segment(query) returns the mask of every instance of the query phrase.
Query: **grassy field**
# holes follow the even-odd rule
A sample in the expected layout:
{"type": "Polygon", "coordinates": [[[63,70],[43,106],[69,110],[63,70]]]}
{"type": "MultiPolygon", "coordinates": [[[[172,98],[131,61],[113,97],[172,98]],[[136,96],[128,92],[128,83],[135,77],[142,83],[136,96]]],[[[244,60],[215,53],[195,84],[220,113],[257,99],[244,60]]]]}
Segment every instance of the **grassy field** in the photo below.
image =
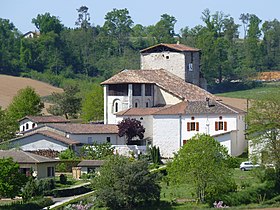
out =
{"type": "Polygon", "coordinates": [[[256,99],[263,95],[264,94],[280,94],[280,82],[275,82],[271,83],[266,83],[261,87],[259,87],[247,90],[239,91],[229,92],[218,94],[215,95],[220,96],[235,98],[252,99],[256,99]]]}

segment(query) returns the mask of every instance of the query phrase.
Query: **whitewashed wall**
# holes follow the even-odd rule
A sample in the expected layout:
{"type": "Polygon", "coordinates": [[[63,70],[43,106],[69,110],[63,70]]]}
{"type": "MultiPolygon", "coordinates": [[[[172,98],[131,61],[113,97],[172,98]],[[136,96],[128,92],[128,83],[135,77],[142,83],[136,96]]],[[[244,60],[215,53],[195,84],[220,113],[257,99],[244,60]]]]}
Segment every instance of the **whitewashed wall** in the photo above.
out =
{"type": "MultiPolygon", "coordinates": [[[[20,128],[19,126],[20,132],[21,132],[29,130],[33,128],[32,126],[33,126],[34,121],[33,123],[32,121],[28,119],[25,119],[21,121],[20,124],[20,128]],[[26,125],[28,125],[28,129],[26,129],[26,125]]],[[[37,123],[34,124],[35,125],[34,128],[37,127],[37,123]]]]}
{"type": "Polygon", "coordinates": [[[166,157],[173,157],[173,153],[178,151],[182,144],[181,145],[180,123],[180,119],[176,116],[160,115],[156,115],[158,116],[154,116],[153,131],[153,146],[156,146],[160,148],[160,150],[161,156],[166,157]]]}
{"type": "Polygon", "coordinates": [[[92,138],[92,141],[95,142],[100,143],[104,143],[108,141],[106,141],[107,137],[110,137],[111,144],[124,144],[124,139],[123,137],[119,137],[118,134],[68,134],[70,139],[72,139],[80,142],[84,144],[88,144],[89,142],[88,143],[89,138],[92,138]]]}
{"type": "Polygon", "coordinates": [[[141,56],[141,69],[149,69],[147,70],[154,69],[162,69],[160,68],[167,70],[177,76],[185,80],[185,57],[183,53],[171,52],[166,51],[168,52],[152,53],[142,53],[141,56]]]}
{"type": "Polygon", "coordinates": [[[229,132],[230,131],[236,131],[223,136],[215,137],[217,140],[227,147],[231,155],[239,155],[244,151],[246,147],[244,144],[245,136],[239,135],[237,120],[238,116],[236,115],[221,115],[223,119],[221,120],[219,118],[220,115],[210,115],[208,116],[204,115],[182,116],[182,120],[180,120],[180,116],[158,115],[154,116],[153,125],[153,145],[159,146],[161,153],[163,157],[172,157],[174,152],[177,152],[183,144],[183,140],[187,140],[199,133],[205,133],[211,135],[215,135],[229,132]],[[227,131],[221,130],[215,131],[215,121],[226,121],[227,123],[227,131]],[[187,131],[187,122],[199,122],[199,131],[187,131]],[[194,120],[191,120],[191,117],[194,117],[194,120]]]}

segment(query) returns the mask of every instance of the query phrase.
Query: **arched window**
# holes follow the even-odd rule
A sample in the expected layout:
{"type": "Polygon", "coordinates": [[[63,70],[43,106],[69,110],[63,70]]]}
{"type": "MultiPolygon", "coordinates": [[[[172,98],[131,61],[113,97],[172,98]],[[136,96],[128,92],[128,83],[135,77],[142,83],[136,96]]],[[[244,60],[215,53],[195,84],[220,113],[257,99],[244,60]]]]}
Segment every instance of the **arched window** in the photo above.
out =
{"type": "Polygon", "coordinates": [[[120,108],[121,103],[119,99],[115,99],[113,102],[112,109],[112,113],[115,113],[121,111],[121,106],[120,108]]]}
{"type": "Polygon", "coordinates": [[[138,107],[138,103],[136,101],[135,103],[135,108],[137,108],[138,107]]]}
{"type": "Polygon", "coordinates": [[[118,112],[119,108],[119,105],[117,101],[115,104],[115,110],[113,111],[118,112]]]}

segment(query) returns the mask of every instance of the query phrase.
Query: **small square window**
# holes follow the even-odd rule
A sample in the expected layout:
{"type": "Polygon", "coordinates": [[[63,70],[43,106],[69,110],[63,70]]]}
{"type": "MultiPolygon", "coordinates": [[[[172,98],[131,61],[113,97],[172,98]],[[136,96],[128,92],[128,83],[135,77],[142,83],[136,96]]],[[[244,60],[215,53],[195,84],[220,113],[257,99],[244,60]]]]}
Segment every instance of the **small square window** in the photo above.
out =
{"type": "Polygon", "coordinates": [[[107,143],[111,143],[111,138],[109,137],[106,138],[107,143]]]}

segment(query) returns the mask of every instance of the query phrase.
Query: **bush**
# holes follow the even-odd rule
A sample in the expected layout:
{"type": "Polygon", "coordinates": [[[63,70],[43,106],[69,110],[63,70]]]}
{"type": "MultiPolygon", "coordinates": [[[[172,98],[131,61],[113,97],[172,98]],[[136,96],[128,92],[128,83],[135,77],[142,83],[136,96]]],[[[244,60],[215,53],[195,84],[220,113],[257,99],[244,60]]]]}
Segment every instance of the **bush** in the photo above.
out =
{"type": "Polygon", "coordinates": [[[83,194],[92,191],[90,190],[92,189],[87,186],[81,186],[79,187],[74,188],[58,189],[54,189],[53,192],[54,197],[67,197],[77,195],[83,194]]]}
{"type": "Polygon", "coordinates": [[[76,167],[80,161],[81,160],[61,160],[59,164],[57,165],[56,170],[58,172],[72,172],[72,167],[76,167]]]}
{"type": "Polygon", "coordinates": [[[103,206],[108,207],[111,209],[133,209],[133,207],[150,205],[151,203],[159,201],[160,195],[160,187],[157,182],[156,175],[149,173],[148,166],[147,162],[141,161],[131,161],[125,157],[119,156],[112,156],[99,170],[101,176],[96,176],[93,180],[93,185],[95,188],[96,202],[103,206]]]}
{"type": "Polygon", "coordinates": [[[67,182],[67,176],[63,174],[61,174],[59,178],[60,183],[62,184],[66,184],[67,182]]]}
{"type": "Polygon", "coordinates": [[[273,197],[275,193],[274,194],[273,186],[272,186],[268,184],[264,183],[262,184],[257,186],[246,188],[246,189],[242,191],[229,193],[221,196],[220,195],[219,200],[223,200],[226,205],[231,206],[247,205],[253,203],[260,203],[264,201],[264,199],[269,199],[273,197]]]}

